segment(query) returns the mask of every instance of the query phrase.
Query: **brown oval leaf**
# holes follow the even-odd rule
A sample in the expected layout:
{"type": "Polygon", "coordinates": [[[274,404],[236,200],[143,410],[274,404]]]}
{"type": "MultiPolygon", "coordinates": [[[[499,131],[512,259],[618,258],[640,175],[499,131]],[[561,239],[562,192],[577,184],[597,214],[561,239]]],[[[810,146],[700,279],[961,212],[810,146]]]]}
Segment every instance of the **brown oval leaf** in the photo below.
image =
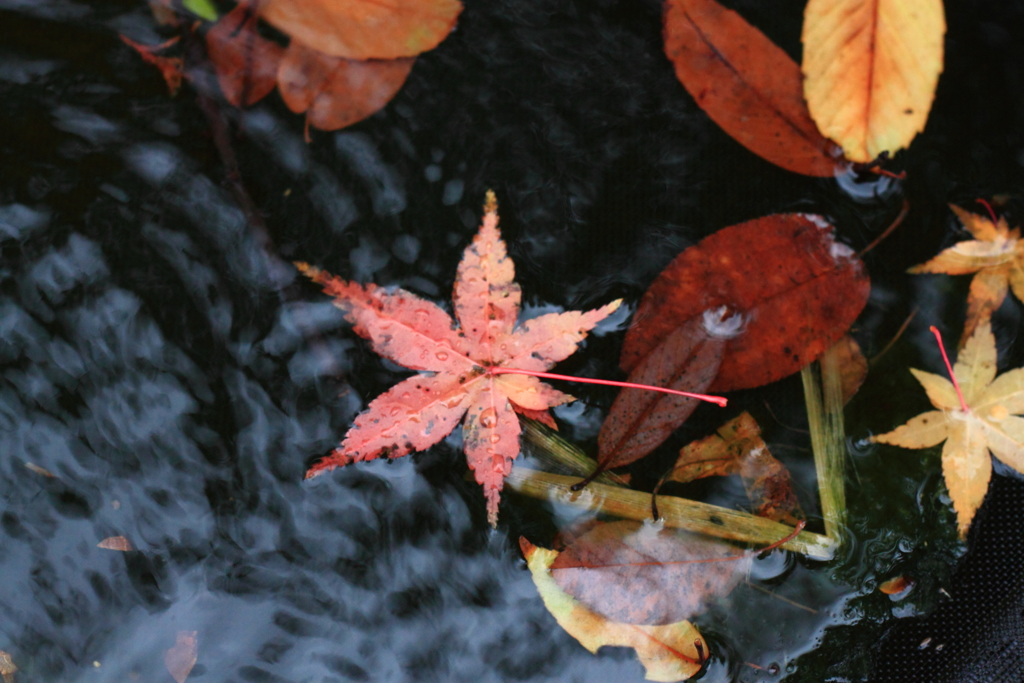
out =
{"type": "Polygon", "coordinates": [[[562,590],[592,610],[614,621],[638,624],[665,624],[687,619],[701,612],[712,598],[727,595],[744,576],[751,558],[732,546],[711,538],[674,529],[658,529],[632,520],[601,525],[577,539],[562,552],[551,566],[551,573],[562,590]]]}
{"type": "Polygon", "coordinates": [[[665,52],[675,67],[677,77],[703,110],[728,134],[755,154],[782,168],[805,175],[825,177],[832,176],[846,165],[837,147],[820,135],[804,103],[801,68],[781,49],[736,13],[711,0],[668,0],[665,6],[664,25],[665,52]]]}
{"type": "Polygon", "coordinates": [[[848,247],[835,241],[831,226],[819,217],[802,214],[776,214],[724,228],[682,252],[658,276],[642,298],[624,342],[620,365],[630,372],[676,328],[720,306],[743,316],[746,327],[726,342],[719,374],[707,391],[721,392],[761,386],[794,373],[823,354],[850,326],[866,303],[871,285],[862,262],[848,247]]]}
{"type": "Polygon", "coordinates": [[[462,9],[460,0],[392,0],[386,3],[373,0],[262,0],[259,9],[261,16],[280,30],[307,46],[328,55],[360,60],[411,57],[436,47],[449,33],[462,9]]]}
{"type": "Polygon", "coordinates": [[[361,61],[329,56],[292,41],[278,67],[278,86],[286,105],[295,113],[306,112],[310,124],[322,130],[336,130],[358,122],[377,112],[389,102],[403,85],[415,62],[415,58],[361,61]]]}
{"type": "Polygon", "coordinates": [[[104,539],[96,546],[100,548],[120,551],[125,552],[130,551],[134,549],[130,541],[125,536],[117,536],[104,539]]]}
{"type": "MultiPolygon", "coordinates": [[[[648,454],[660,444],[692,414],[699,402],[695,399],[645,390],[625,388],[618,394],[601,428],[598,439],[598,464],[601,471],[629,464],[648,454]]],[[[696,393],[702,393],[714,379],[721,363],[724,341],[708,335],[701,319],[695,317],[675,330],[637,365],[630,374],[628,381],[696,393]]]]}
{"type": "Polygon", "coordinates": [[[276,85],[278,66],[283,50],[279,45],[260,36],[256,29],[257,16],[248,2],[243,2],[222,18],[207,32],[206,41],[209,58],[213,64],[221,89],[228,102],[238,107],[254,104],[270,93],[276,85]]]}

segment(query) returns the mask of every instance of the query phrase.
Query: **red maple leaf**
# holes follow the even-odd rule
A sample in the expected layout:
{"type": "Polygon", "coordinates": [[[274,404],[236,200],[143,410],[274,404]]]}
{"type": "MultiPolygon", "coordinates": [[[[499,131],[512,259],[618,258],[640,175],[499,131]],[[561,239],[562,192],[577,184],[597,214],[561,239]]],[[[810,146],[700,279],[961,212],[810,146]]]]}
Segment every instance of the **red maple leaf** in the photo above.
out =
{"type": "Polygon", "coordinates": [[[370,340],[376,353],[410,369],[421,371],[373,400],[366,411],[357,416],[340,447],[308,469],[307,478],[349,463],[374,459],[382,455],[394,458],[431,447],[449,434],[464,415],[463,440],[468,463],[485,492],[490,524],[496,524],[500,491],[520,448],[520,427],[516,412],[542,411],[574,399],[529,375],[513,374],[518,371],[543,372],[573,353],[588,331],[619,307],[619,300],[593,311],[546,314],[517,325],[522,291],[514,281],[514,268],[498,229],[497,203],[493,192],[488,192],[483,223],[459,264],[452,298],[458,325],[441,307],[401,289],[389,290],[342,280],[304,263],[296,263],[301,272],[323,286],[360,335],[370,340]]]}

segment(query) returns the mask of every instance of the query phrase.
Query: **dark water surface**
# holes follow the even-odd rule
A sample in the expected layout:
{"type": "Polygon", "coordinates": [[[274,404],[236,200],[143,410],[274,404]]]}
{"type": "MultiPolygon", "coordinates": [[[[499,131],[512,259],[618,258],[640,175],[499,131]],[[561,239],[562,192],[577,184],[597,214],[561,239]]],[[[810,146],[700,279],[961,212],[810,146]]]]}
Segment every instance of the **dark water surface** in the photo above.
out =
{"type": "MultiPolygon", "coordinates": [[[[120,32],[147,44],[164,40],[144,1],[0,0],[0,648],[13,656],[20,681],[170,681],[162,659],[179,631],[196,631],[200,655],[189,681],[633,681],[644,676],[631,651],[608,649],[593,657],[561,630],[542,605],[517,548],[520,534],[542,544],[578,513],[506,493],[497,530],[489,529],[480,488],[467,480],[458,437],[411,458],[355,465],[304,483],[305,468],[339,441],[355,413],[406,373],[376,357],[314,288],[298,281],[290,260],[307,260],[345,277],[401,286],[447,305],[458,258],[478,224],[484,191],[494,188],[528,312],[593,307],[622,296],[631,308],[660,269],[684,247],[726,225],[778,211],[809,211],[829,216],[843,241],[859,250],[886,227],[907,198],[912,213],[896,232],[866,257],[874,289],[854,332],[869,358],[881,351],[913,308],[920,310],[904,337],[873,366],[866,387],[848,408],[850,530],[841,556],[828,564],[776,553],[756,564],[749,582],[696,621],[714,649],[706,681],[861,681],[869,677],[879,638],[901,618],[925,613],[956,597],[955,565],[963,553],[934,450],[918,452],[866,446],[865,436],[888,430],[929,405],[905,367],[942,368],[927,327],[937,323],[951,342],[960,335],[968,278],[905,276],[905,269],[963,237],[945,204],[1004,194],[1011,225],[1024,219],[1024,5],[1019,2],[957,2],[948,8],[947,62],[928,129],[898,161],[907,181],[812,180],[776,169],[737,146],[697,109],[661,52],[659,3],[646,0],[471,0],[453,34],[436,50],[420,57],[405,87],[384,111],[350,129],[303,138],[303,123],[273,95],[243,114],[188,86],[172,99],[156,71],[117,38],[120,32]],[[918,583],[898,602],[876,591],[879,581],[903,573],[918,583]],[[95,547],[103,538],[124,535],[137,549],[123,553],[95,547]]],[[[772,449],[791,468],[812,523],[819,512],[799,381],[793,378],[734,398],[761,421],[772,449]]],[[[558,370],[571,374],[616,378],[625,316],[608,324],[558,370]]],[[[801,1],[730,3],[793,55],[798,56],[801,1]]],[[[614,390],[573,386],[580,403],[557,411],[568,437],[590,450],[614,390]]],[[[1011,298],[994,317],[1002,369],[1024,365],[1019,303],[1011,298]]],[[[636,476],[656,479],[681,444],[714,431],[723,415],[704,407],[636,476]]],[[[691,491],[742,505],[742,492],[721,484],[691,491]]],[[[989,504],[975,523],[991,529],[1000,512],[989,504]]],[[[1017,476],[997,467],[997,486],[1017,476]]]]}

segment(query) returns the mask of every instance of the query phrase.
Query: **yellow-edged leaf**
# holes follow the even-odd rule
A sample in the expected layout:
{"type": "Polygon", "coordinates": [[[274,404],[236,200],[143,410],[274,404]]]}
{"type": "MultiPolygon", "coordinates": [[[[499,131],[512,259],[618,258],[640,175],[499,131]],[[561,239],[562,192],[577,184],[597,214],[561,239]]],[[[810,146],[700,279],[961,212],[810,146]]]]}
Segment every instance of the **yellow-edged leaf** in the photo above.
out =
{"type": "Polygon", "coordinates": [[[871,162],[884,152],[893,153],[907,146],[916,134],[924,129],[943,62],[944,14],[942,0],[809,0],[805,10],[803,30],[803,54],[804,92],[811,115],[823,135],[841,146],[847,158],[856,162],[871,162]]]}
{"type": "Polygon", "coordinates": [[[1018,299],[1024,300],[1024,242],[1020,238],[1020,228],[1010,229],[1004,217],[995,222],[986,217],[967,212],[955,206],[950,207],[976,239],[960,242],[945,250],[929,261],[909,269],[908,273],[943,273],[953,275],[975,273],[968,296],[968,311],[963,334],[960,341],[962,347],[979,325],[990,320],[992,314],[1004,301],[1008,290],[1012,288],[1018,299]]]}
{"type": "Polygon", "coordinates": [[[521,537],[520,543],[534,582],[546,607],[559,624],[564,629],[593,654],[604,646],[619,646],[633,648],[646,671],[646,680],[670,682],[686,680],[699,672],[709,653],[707,643],[693,624],[686,620],[663,625],[640,625],[611,621],[587,608],[562,590],[550,573],[550,568],[560,552],[538,547],[521,537]],[[698,652],[697,642],[701,648],[698,652]]]}
{"type": "Polygon", "coordinates": [[[959,355],[954,371],[969,408],[965,411],[957,402],[950,407],[951,383],[934,374],[911,370],[925,388],[931,401],[938,410],[925,412],[890,432],[872,437],[870,441],[915,449],[931,447],[945,440],[942,455],[943,475],[956,512],[960,536],[964,537],[987,491],[992,469],[989,453],[1024,475],[1024,418],[1016,416],[1024,411],[1024,368],[1010,371],[996,378],[996,347],[990,325],[987,321],[978,327],[959,355]]]}

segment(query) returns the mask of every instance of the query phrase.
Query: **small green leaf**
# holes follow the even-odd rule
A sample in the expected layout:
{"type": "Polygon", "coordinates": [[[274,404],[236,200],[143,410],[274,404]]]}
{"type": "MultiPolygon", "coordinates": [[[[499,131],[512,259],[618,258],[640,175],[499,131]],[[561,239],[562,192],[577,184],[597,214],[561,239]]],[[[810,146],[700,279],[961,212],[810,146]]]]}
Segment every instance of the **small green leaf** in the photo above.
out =
{"type": "Polygon", "coordinates": [[[210,0],[183,0],[183,4],[184,8],[204,19],[211,21],[216,21],[219,17],[216,9],[210,0]]]}

